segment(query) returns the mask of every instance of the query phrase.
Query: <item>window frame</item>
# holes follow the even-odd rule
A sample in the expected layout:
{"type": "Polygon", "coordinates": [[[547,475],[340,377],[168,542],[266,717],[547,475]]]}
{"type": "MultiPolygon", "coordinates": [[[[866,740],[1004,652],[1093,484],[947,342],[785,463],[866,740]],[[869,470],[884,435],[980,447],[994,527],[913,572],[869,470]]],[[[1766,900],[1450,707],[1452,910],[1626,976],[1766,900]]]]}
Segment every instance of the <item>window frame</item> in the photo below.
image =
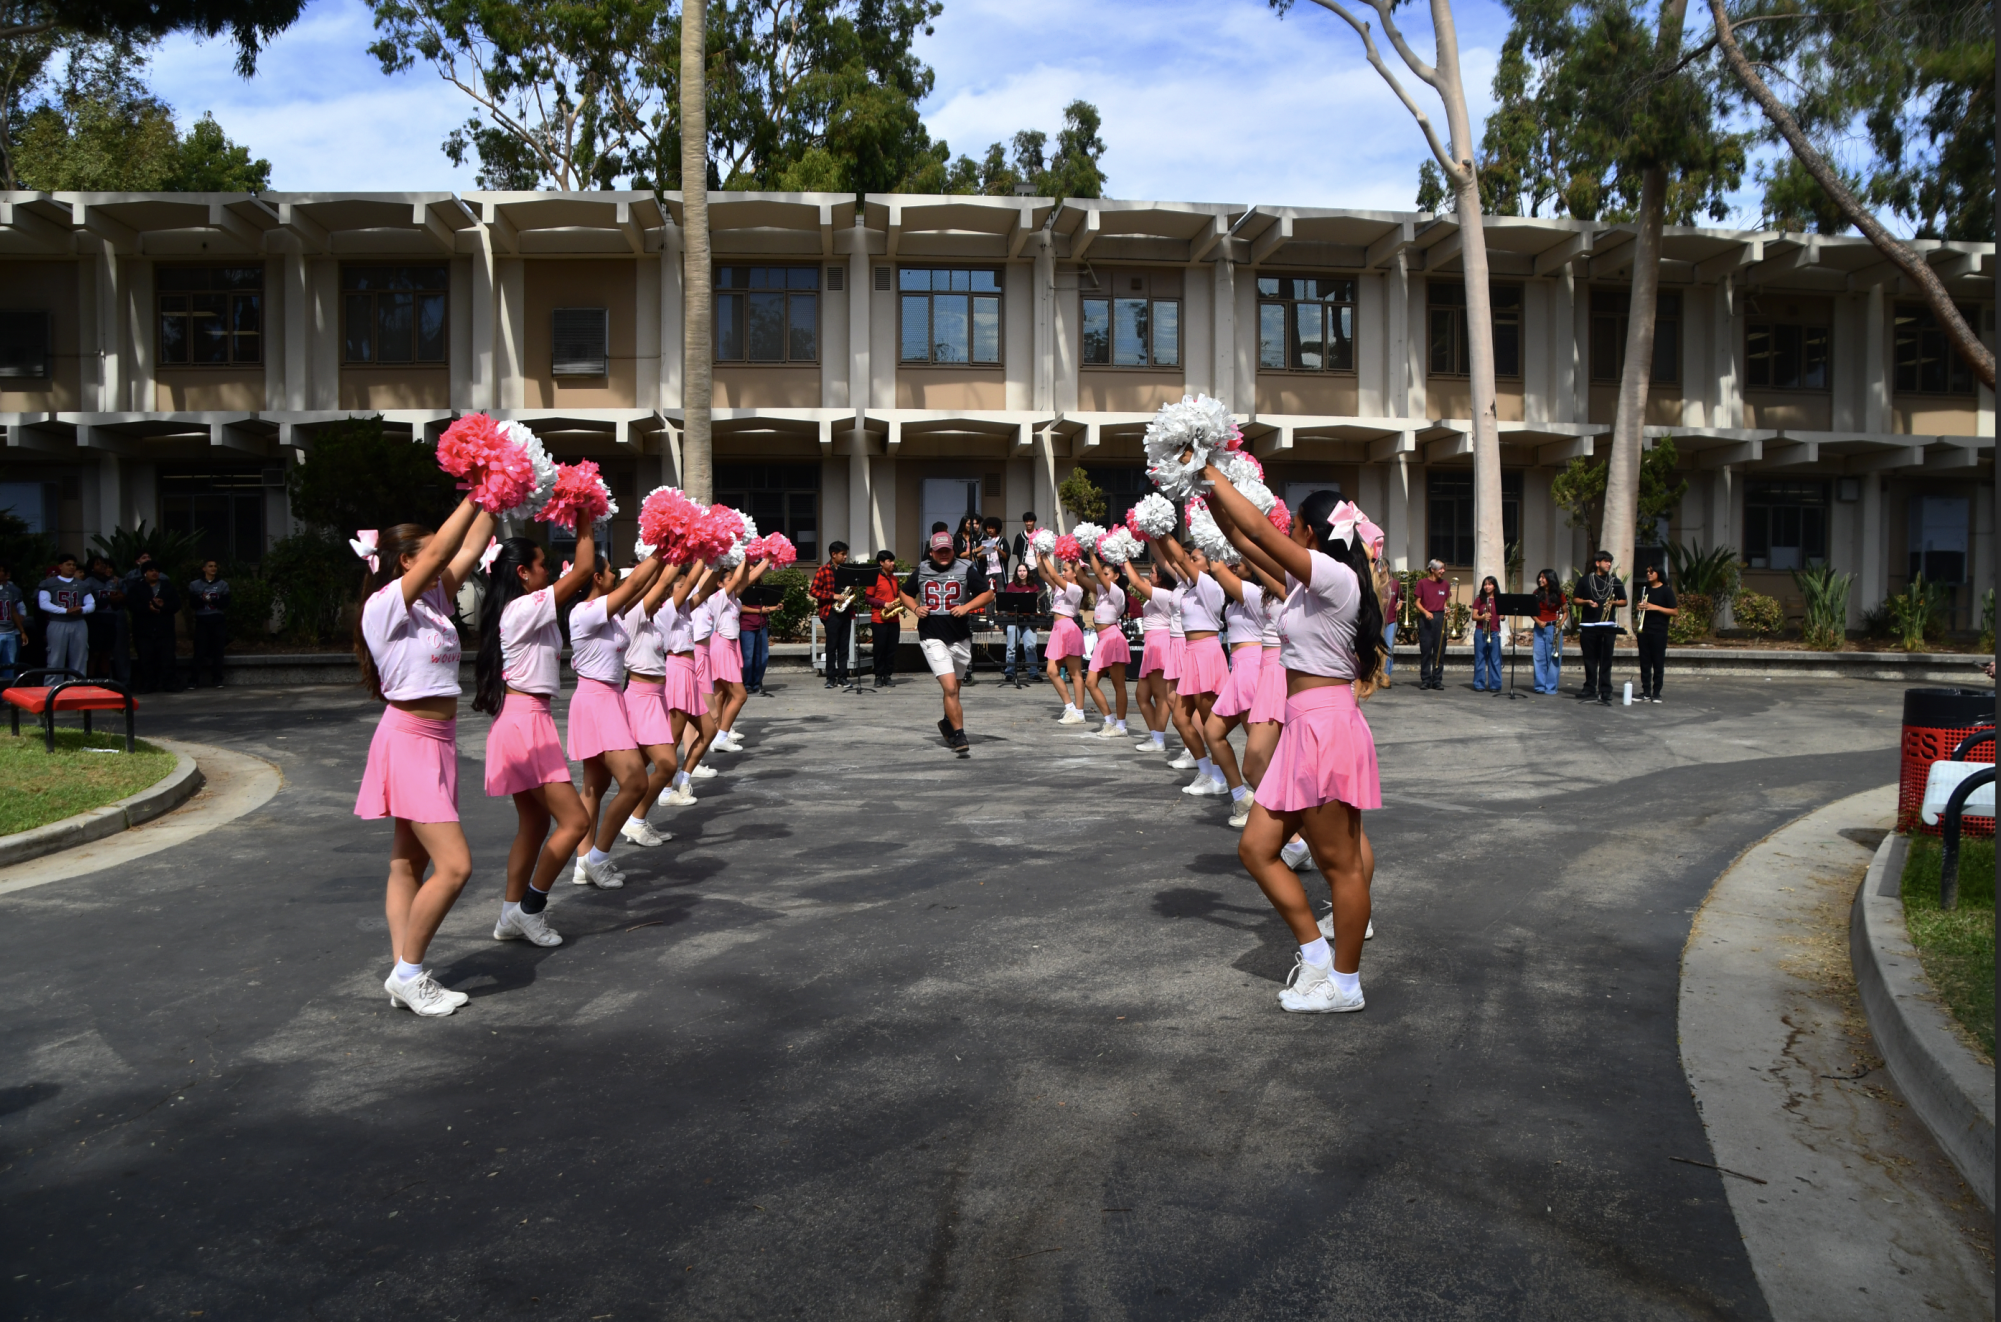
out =
{"type": "MultiPolygon", "coordinates": [[[[1359,277],[1344,274],[1308,275],[1259,272],[1254,275],[1256,317],[1257,375],[1297,375],[1311,378],[1332,375],[1357,375],[1355,363],[1359,336],[1359,277]],[[1350,333],[1346,339],[1347,361],[1344,365],[1327,364],[1320,367],[1304,367],[1299,364],[1298,308],[1304,304],[1326,310],[1347,308],[1350,333]],[[1264,293],[1263,285],[1267,280],[1277,282],[1311,281],[1346,284],[1346,298],[1321,297],[1309,299],[1278,292],[1264,293]],[[1286,360],[1284,366],[1267,366],[1264,357],[1264,308],[1282,308],[1281,351],[1286,360]]],[[[1324,348],[1329,339],[1322,333],[1322,359],[1331,357],[1324,348]]]]}
{"type": "Polygon", "coordinates": [[[262,260],[158,263],[153,269],[154,347],[156,364],[161,369],[227,371],[254,367],[262,369],[266,362],[266,335],[262,304],[268,280],[268,268],[262,260]],[[248,332],[230,329],[221,332],[228,345],[228,358],[218,362],[196,360],[194,353],[193,319],[200,314],[194,311],[191,300],[202,296],[226,298],[229,324],[235,324],[238,299],[249,299],[256,311],[257,330],[248,332]],[[161,289],[160,275],[169,271],[245,271],[255,269],[259,275],[256,290],[226,288],[206,291],[161,289]],[[168,358],[165,320],[170,314],[165,302],[171,299],[190,299],[188,306],[173,313],[188,322],[183,358],[178,361],[168,358]],[[237,358],[238,342],[246,336],[255,336],[258,353],[257,358],[237,358]]]}
{"type": "MultiPolygon", "coordinates": [[[[1945,328],[1939,325],[1928,304],[1899,299],[1892,304],[1890,381],[1893,397],[1918,397],[1936,399],[1978,399],[1979,386],[1970,366],[1956,351],[1945,328]],[[1908,388],[1900,384],[1905,365],[1901,360],[1906,337],[1900,326],[1906,313],[1912,315],[1915,325],[1911,334],[1919,346],[1920,360],[1911,365],[1915,380],[1921,382],[1926,338],[1936,337],[1938,348],[1935,358],[1945,364],[1945,389],[1930,390],[1917,383],[1908,388]]],[[[1977,338],[1991,338],[1981,335],[1992,315],[1991,305],[1970,305],[1954,300],[1954,306],[1973,329],[1977,338]]]]}
{"type": "Polygon", "coordinates": [[[1747,567],[1758,572],[1786,572],[1791,568],[1810,568],[1828,561],[1832,499],[1826,479],[1758,479],[1746,481],[1742,526],[1744,557],[1747,567]],[[1799,510],[1799,565],[1774,568],[1771,564],[1772,531],[1771,514],[1775,510],[1799,510]],[[1818,488],[1818,502],[1803,499],[1775,500],[1769,498],[1776,491],[1803,491],[1807,488],[1818,488]],[[1755,554],[1752,532],[1754,510],[1764,518],[1763,556],[1755,554]],[[1808,510],[1817,511],[1819,551],[1814,553],[1808,535],[1808,510]]]}
{"type": "Polygon", "coordinates": [[[52,380],[54,363],[54,316],[52,310],[45,308],[20,307],[16,308],[0,308],[0,317],[19,317],[25,322],[31,318],[39,319],[41,344],[39,369],[31,373],[10,371],[0,366],[0,381],[47,382],[52,380]]]}
{"type": "MultiPolygon", "coordinates": [[[[1470,469],[1434,467],[1427,469],[1424,499],[1426,559],[1437,559],[1451,567],[1467,567],[1474,563],[1473,558],[1456,559],[1460,539],[1471,550],[1477,538],[1477,523],[1474,518],[1474,475],[1470,469]],[[1434,514],[1436,504],[1450,501],[1455,511],[1453,528],[1442,531],[1434,514]],[[1441,536],[1452,541],[1451,555],[1439,555],[1441,536]],[[1438,490],[1441,481],[1450,483],[1452,490],[1438,490]],[[1456,516],[1462,505],[1466,515],[1463,521],[1456,516]]],[[[1502,505],[1504,545],[1519,542],[1521,513],[1525,489],[1524,469],[1509,468],[1502,471],[1502,505]],[[1511,519],[1513,524],[1513,536],[1508,536],[1511,519]]]]}
{"type": "MultiPolygon", "coordinates": [[[[1627,338],[1630,328],[1631,290],[1627,287],[1593,287],[1589,294],[1587,345],[1589,382],[1593,385],[1619,385],[1622,381],[1627,338]],[[1607,371],[1600,371],[1600,322],[1609,323],[1611,364],[1607,371]],[[1616,311],[1601,311],[1598,305],[1602,295],[1606,299],[1618,298],[1619,305],[1616,311]]],[[[1649,386],[1680,387],[1681,345],[1680,341],[1684,309],[1680,290],[1656,289],[1654,356],[1649,375],[1649,386]],[[1672,348],[1674,361],[1671,373],[1663,376],[1661,359],[1664,346],[1672,348]],[[1674,300],[1673,316],[1663,317],[1662,300],[1674,300]],[[1673,327],[1671,336],[1662,336],[1663,325],[1673,327]]]]}
{"type": "Polygon", "coordinates": [[[817,558],[820,543],[823,487],[818,462],[742,460],[726,460],[714,466],[714,499],[750,513],[757,519],[760,533],[783,532],[799,546],[803,561],[817,558]],[[769,516],[769,504],[760,505],[758,495],[776,493],[783,514],[776,521],[769,516]],[[803,537],[802,519],[810,519],[811,538],[803,537]],[[800,510],[801,502],[810,505],[810,514],[800,510]]]}
{"type": "Polygon", "coordinates": [[[896,370],[938,368],[954,370],[1005,371],[1007,357],[1006,266],[979,263],[907,264],[899,262],[893,265],[892,291],[896,301],[896,370]],[[960,361],[936,359],[935,298],[940,293],[951,295],[962,293],[968,300],[967,342],[968,357],[960,361]],[[907,290],[902,282],[905,272],[959,271],[989,273],[995,278],[995,290],[907,290]],[[906,299],[923,296],[927,302],[927,340],[929,357],[923,359],[904,357],[906,299]],[[995,333],[996,357],[990,361],[972,357],[975,316],[973,301],[977,298],[991,298],[995,301],[997,316],[995,333]]]}
{"type": "MultiPolygon", "coordinates": [[[[1427,278],[1424,325],[1426,378],[1469,379],[1471,374],[1464,280],[1443,280],[1427,278]],[[1454,367],[1448,370],[1435,367],[1436,347],[1433,336],[1434,317],[1442,312],[1452,316],[1454,367]],[[1434,301],[1435,293],[1456,288],[1459,292],[1458,301],[1434,301]]],[[[1524,321],[1525,285],[1509,282],[1489,281],[1490,315],[1496,349],[1496,380],[1520,381],[1524,377],[1522,359],[1522,333],[1524,321]],[[1499,350],[1501,339],[1499,331],[1503,324],[1511,325],[1514,333],[1514,361],[1511,370],[1503,370],[1499,350]],[[1494,295],[1505,290],[1508,296],[1506,309],[1494,295]]]]}
{"type": "Polygon", "coordinates": [[[1743,332],[1744,391],[1769,391],[1790,394],[1831,394],[1833,386],[1835,349],[1833,318],[1831,310],[1824,322],[1801,316],[1784,317],[1765,313],[1750,314],[1747,310],[1743,332]],[[1819,367],[1823,381],[1817,385],[1783,385],[1770,380],[1759,382],[1755,379],[1760,361],[1767,365],[1768,377],[1775,376],[1781,350],[1780,335],[1787,331],[1796,333],[1800,375],[1806,377],[1811,333],[1819,332],[1823,337],[1819,367]],[[1753,335],[1761,328],[1771,334],[1771,346],[1765,353],[1753,355],[1753,335]]]}
{"type": "MultiPolygon", "coordinates": [[[[340,368],[449,370],[451,356],[451,286],[449,262],[344,262],[339,265],[339,322],[340,368]],[[405,361],[386,362],[377,357],[359,359],[349,358],[350,298],[366,298],[370,300],[371,336],[380,322],[375,310],[378,295],[407,293],[413,296],[411,341],[413,356],[405,361]],[[350,288],[348,272],[355,269],[419,268],[442,270],[446,277],[443,289],[365,290],[350,288]],[[435,359],[415,357],[418,337],[414,296],[436,297],[443,305],[443,319],[440,332],[441,354],[435,359]]],[[[376,346],[371,337],[371,353],[376,346]]]]}
{"type": "Polygon", "coordinates": [[[1181,314],[1185,300],[1181,295],[1155,296],[1150,289],[1138,296],[1101,290],[1087,294],[1080,291],[1079,369],[1093,371],[1132,372],[1185,371],[1182,348],[1185,337],[1181,314]],[[1118,334],[1114,305],[1120,303],[1142,303],[1146,305],[1146,328],[1143,332],[1147,361],[1141,364],[1115,362],[1118,334]],[[1089,305],[1095,303],[1105,306],[1107,361],[1095,362],[1088,358],[1089,305]],[[1174,306],[1175,356],[1173,361],[1161,362],[1158,357],[1158,331],[1160,320],[1156,308],[1162,304],[1174,306]]]}
{"type": "Polygon", "coordinates": [[[824,333],[822,320],[829,283],[828,270],[819,262],[729,262],[713,263],[712,276],[724,271],[805,271],[813,274],[814,287],[794,289],[789,282],[776,289],[745,284],[741,287],[723,285],[718,278],[712,286],[712,300],[715,329],[712,339],[712,362],[718,367],[768,369],[818,367],[824,358],[824,333]],[[750,358],[751,341],[747,311],[737,314],[737,334],[740,339],[741,356],[729,358],[721,357],[724,345],[725,300],[747,310],[749,294],[783,293],[785,305],[782,323],[783,356],[776,359],[750,358]],[[792,357],[795,297],[808,295],[813,303],[813,358],[792,357]]]}

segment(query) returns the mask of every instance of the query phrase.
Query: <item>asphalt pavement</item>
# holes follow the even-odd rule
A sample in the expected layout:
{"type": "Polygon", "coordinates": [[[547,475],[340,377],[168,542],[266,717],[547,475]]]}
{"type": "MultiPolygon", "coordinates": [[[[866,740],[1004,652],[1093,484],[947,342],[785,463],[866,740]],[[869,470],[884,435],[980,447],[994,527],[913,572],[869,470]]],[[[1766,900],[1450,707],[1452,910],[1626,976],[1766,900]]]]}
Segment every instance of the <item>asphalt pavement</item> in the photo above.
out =
{"type": "Polygon", "coordinates": [[[1275,1005],[1295,947],[1237,862],[1224,800],[1184,797],[1163,758],[1058,725],[1052,691],[981,684],[967,693],[968,761],[942,746],[936,685],[920,673],[889,692],[839,696],[795,672],[739,723],[749,743],[689,808],[655,812],[671,844],[618,852],[630,884],[610,893],[559,885],[550,915],[567,943],[549,951],[491,940],[512,806],[480,795],[481,717],[461,718],[461,796],[475,877],[431,952],[440,980],[473,996],[451,1019],[425,1021],[388,1006],[382,888],[389,829],[350,815],[376,707],[351,690],[230,690],[154,700],[140,731],[221,746],[275,762],[285,782],[268,804],[198,839],[105,871],[1,896],[0,1195],[7,1231],[6,1314],[22,1318],[1612,1318],[1768,1316],[1716,1172],[1669,1158],[1713,1161],[1676,1049],[1677,974],[1693,911],[1731,858],[1814,806],[1894,780],[1901,688],[1873,682],[1674,680],[1663,706],[1472,694],[1461,669],[1443,694],[1400,684],[1365,707],[1379,745],[1386,806],[1366,821],[1379,861],[1361,1015],[1289,1016],[1275,1005]]]}

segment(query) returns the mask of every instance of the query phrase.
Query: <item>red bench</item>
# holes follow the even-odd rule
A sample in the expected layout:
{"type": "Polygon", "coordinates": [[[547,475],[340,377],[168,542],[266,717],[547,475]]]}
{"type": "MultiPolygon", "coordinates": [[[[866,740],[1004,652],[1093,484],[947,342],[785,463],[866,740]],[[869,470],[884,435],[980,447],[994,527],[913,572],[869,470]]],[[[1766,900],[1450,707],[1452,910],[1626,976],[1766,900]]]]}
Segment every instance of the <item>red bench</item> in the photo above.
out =
{"type": "Polygon", "coordinates": [[[22,671],[15,686],[7,687],[0,695],[9,708],[12,734],[20,735],[19,717],[23,710],[40,717],[44,727],[46,751],[53,753],[56,712],[82,712],[84,733],[91,733],[91,712],[123,710],[125,717],[125,752],[135,752],[134,718],[137,704],[125,685],[109,680],[89,680],[74,671],[56,668],[22,671]],[[65,676],[52,684],[35,685],[21,682],[49,676],[65,676]]]}

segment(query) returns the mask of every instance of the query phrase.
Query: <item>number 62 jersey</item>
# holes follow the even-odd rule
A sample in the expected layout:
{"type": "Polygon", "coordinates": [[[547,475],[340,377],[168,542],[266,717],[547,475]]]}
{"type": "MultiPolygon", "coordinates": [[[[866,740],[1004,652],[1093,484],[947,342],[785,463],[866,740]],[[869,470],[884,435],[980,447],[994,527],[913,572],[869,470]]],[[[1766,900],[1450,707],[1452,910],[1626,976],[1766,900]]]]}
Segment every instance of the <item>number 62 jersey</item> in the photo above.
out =
{"type": "Polygon", "coordinates": [[[970,640],[973,632],[971,617],[955,617],[949,614],[952,609],[971,601],[987,591],[988,581],[985,572],[975,561],[956,559],[942,571],[927,558],[904,580],[902,591],[923,605],[929,614],[918,620],[919,640],[936,639],[950,643],[970,640]]]}

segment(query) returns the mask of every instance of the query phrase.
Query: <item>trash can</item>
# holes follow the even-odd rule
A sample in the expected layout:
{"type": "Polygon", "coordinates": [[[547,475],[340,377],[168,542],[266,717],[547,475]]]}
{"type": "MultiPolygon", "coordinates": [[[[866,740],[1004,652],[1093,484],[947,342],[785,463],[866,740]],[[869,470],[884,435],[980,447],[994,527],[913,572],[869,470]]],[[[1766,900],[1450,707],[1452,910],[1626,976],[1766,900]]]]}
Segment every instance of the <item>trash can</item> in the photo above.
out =
{"type": "MultiPolygon", "coordinates": [[[[1978,728],[1994,724],[1995,696],[1993,690],[1970,690],[1951,688],[1907,688],[1904,700],[1897,830],[1937,835],[1941,828],[1923,824],[1920,813],[1931,763],[1950,756],[1959,742],[1978,728]]],[[[1993,835],[1994,819],[1966,817],[1962,829],[1965,834],[1993,835]]],[[[1991,741],[1967,753],[1966,760],[1993,763],[1995,750],[1991,741]]]]}

